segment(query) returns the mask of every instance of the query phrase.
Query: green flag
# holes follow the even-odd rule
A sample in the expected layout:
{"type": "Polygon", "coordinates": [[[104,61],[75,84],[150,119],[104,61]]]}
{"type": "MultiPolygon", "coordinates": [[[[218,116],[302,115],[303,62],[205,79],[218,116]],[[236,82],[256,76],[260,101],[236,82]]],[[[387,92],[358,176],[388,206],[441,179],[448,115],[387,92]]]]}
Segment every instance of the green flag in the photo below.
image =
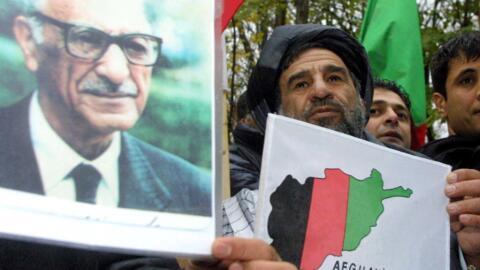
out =
{"type": "Polygon", "coordinates": [[[412,113],[414,121],[417,125],[423,123],[426,117],[426,105],[424,69],[423,61],[421,37],[417,6],[415,0],[369,0],[364,19],[362,25],[360,35],[360,40],[366,49],[375,76],[385,79],[393,80],[403,87],[410,97],[412,104],[412,113]]]}

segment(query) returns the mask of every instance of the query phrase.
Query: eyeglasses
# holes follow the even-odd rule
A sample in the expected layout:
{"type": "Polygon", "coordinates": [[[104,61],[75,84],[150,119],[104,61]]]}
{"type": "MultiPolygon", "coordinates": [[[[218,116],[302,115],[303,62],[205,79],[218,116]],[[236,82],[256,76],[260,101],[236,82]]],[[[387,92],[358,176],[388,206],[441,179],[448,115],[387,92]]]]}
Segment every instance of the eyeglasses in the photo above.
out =
{"type": "Polygon", "coordinates": [[[112,43],[117,44],[122,50],[129,63],[136,65],[151,66],[155,64],[158,58],[161,49],[162,39],[151,35],[140,33],[132,33],[121,35],[117,35],[113,36],[98,29],[86,26],[72,24],[60,21],[36,11],[32,15],[41,20],[56,26],[63,30],[63,34],[65,46],[67,53],[74,57],[95,62],[102,57],[112,43]]]}

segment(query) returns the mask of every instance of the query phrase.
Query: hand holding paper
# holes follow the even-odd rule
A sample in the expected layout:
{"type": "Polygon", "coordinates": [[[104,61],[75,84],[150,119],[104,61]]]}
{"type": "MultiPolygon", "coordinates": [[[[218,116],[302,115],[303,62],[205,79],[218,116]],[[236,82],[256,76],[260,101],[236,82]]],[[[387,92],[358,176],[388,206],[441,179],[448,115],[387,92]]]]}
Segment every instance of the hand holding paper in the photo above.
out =
{"type": "Polygon", "coordinates": [[[275,249],[263,241],[254,239],[248,239],[231,237],[217,238],[212,245],[212,254],[218,261],[209,263],[203,262],[191,262],[187,267],[188,270],[217,269],[245,270],[252,269],[261,269],[292,270],[297,268],[291,264],[286,262],[282,262],[275,249]]]}
{"type": "Polygon", "coordinates": [[[458,169],[449,174],[447,178],[448,185],[445,190],[446,195],[453,200],[447,205],[447,210],[450,216],[451,228],[457,235],[458,241],[461,248],[468,263],[480,266],[480,179],[480,171],[472,169],[458,169]]]}

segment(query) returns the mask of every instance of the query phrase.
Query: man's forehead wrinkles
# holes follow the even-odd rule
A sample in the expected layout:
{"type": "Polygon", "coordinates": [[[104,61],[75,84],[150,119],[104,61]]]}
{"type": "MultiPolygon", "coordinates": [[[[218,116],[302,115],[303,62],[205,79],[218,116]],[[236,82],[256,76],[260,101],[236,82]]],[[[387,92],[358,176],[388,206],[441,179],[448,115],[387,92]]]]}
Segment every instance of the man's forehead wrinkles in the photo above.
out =
{"type": "Polygon", "coordinates": [[[297,67],[295,71],[292,72],[292,76],[301,73],[307,73],[314,70],[318,71],[322,73],[331,73],[336,72],[347,73],[347,68],[338,65],[332,64],[328,64],[316,63],[314,62],[312,66],[304,67],[297,67]]]}
{"type": "Polygon", "coordinates": [[[288,78],[287,84],[289,84],[296,80],[304,77],[308,75],[309,74],[309,70],[305,69],[301,69],[301,70],[293,72],[288,78]]]}
{"type": "Polygon", "coordinates": [[[337,65],[331,64],[327,64],[329,65],[319,66],[319,71],[325,73],[333,73],[338,72],[346,74],[347,73],[347,69],[343,67],[337,65]]]}
{"type": "Polygon", "coordinates": [[[314,72],[315,70],[323,74],[326,73],[341,73],[345,75],[349,74],[348,73],[346,68],[332,64],[323,65],[319,63],[316,65],[310,67],[306,67],[298,68],[298,70],[293,71],[288,77],[287,81],[287,85],[298,79],[303,78],[309,75],[312,71],[314,72]]]}

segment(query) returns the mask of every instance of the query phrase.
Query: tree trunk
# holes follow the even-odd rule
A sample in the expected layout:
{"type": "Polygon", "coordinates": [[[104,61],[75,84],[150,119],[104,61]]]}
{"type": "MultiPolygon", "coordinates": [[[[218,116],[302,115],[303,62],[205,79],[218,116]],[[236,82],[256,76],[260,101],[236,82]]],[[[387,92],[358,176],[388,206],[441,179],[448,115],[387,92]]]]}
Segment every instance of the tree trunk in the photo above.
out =
{"type": "Polygon", "coordinates": [[[274,23],[273,27],[275,27],[286,24],[287,6],[287,0],[282,0],[277,2],[279,3],[276,5],[275,12],[275,16],[274,23]]]}
{"type": "Polygon", "coordinates": [[[247,59],[248,65],[247,70],[252,70],[255,63],[255,54],[250,43],[250,40],[248,39],[244,29],[243,24],[240,23],[238,26],[238,32],[239,38],[243,46],[247,59]]]}
{"type": "Polygon", "coordinates": [[[432,26],[430,27],[434,28],[437,27],[438,8],[439,0],[435,0],[434,3],[432,14],[432,26]]]}
{"type": "Polygon", "coordinates": [[[295,0],[296,15],[295,22],[297,24],[303,24],[308,22],[309,14],[309,0],[295,0]]]}
{"type": "Polygon", "coordinates": [[[463,8],[463,14],[462,27],[466,27],[471,26],[473,22],[470,19],[470,12],[474,11],[473,10],[472,0],[465,0],[465,2],[463,8]]]}
{"type": "Polygon", "coordinates": [[[233,130],[234,120],[235,114],[234,116],[233,110],[235,107],[235,99],[234,99],[236,95],[235,87],[236,65],[237,43],[236,23],[235,18],[232,18],[231,24],[233,29],[233,36],[232,61],[231,73],[230,86],[229,107],[231,109],[227,112],[228,114],[227,119],[228,131],[228,135],[229,133],[230,135],[233,130]]]}
{"type": "Polygon", "coordinates": [[[473,13],[474,14],[477,16],[478,24],[479,27],[480,25],[480,0],[474,0],[473,5],[474,8],[473,13]]]}

